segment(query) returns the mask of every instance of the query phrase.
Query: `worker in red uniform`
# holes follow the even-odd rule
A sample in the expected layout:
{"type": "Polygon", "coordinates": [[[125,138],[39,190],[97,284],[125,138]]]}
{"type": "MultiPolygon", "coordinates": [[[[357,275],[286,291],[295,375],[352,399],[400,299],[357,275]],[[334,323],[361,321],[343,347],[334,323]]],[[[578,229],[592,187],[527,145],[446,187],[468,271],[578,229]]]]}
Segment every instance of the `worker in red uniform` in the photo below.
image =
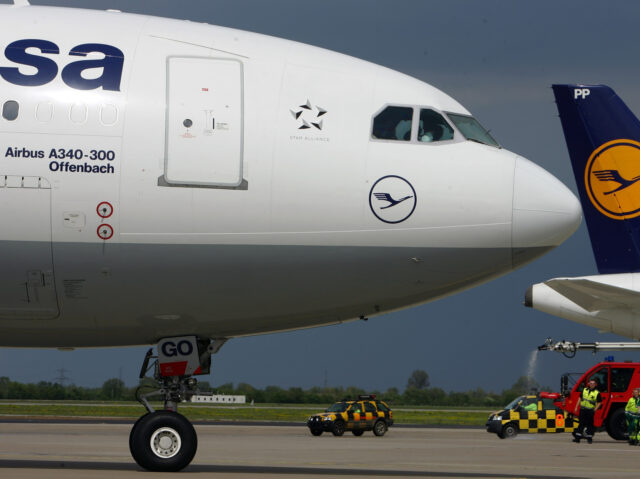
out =
{"type": "Polygon", "coordinates": [[[594,432],[594,418],[595,412],[602,406],[602,400],[600,392],[596,388],[597,384],[594,379],[590,379],[581,394],[579,421],[578,428],[572,433],[574,438],[573,442],[579,443],[582,438],[585,438],[589,444],[591,444],[594,432]]]}

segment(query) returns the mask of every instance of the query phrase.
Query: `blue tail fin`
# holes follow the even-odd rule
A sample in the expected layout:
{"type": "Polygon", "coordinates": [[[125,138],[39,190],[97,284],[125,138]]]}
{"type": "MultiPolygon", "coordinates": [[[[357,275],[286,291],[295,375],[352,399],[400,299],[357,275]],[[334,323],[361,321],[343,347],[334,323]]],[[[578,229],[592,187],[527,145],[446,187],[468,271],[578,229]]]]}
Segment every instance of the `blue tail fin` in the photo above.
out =
{"type": "Polygon", "coordinates": [[[613,90],[605,85],[552,85],[581,200],[598,268],[601,274],[640,271],[640,122],[613,90]]]}

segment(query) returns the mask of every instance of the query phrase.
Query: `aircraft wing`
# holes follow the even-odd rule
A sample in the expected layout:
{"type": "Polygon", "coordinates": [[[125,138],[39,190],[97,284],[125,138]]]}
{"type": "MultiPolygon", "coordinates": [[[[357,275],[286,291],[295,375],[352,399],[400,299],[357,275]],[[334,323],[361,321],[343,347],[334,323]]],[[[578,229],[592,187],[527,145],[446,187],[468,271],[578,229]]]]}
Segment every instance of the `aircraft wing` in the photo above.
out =
{"type": "Polygon", "coordinates": [[[640,292],[610,285],[585,279],[575,279],[568,278],[564,279],[553,279],[543,283],[584,309],[590,312],[598,311],[606,309],[640,309],[640,292]]]}

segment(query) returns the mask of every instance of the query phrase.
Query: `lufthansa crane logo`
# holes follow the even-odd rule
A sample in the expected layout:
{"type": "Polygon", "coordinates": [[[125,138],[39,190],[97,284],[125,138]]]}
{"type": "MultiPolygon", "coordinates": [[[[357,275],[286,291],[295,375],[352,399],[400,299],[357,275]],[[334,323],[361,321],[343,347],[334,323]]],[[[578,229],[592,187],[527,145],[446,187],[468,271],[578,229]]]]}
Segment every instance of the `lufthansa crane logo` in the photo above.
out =
{"type": "Polygon", "coordinates": [[[602,145],[592,153],[587,163],[585,171],[585,184],[588,195],[595,208],[603,214],[613,219],[622,220],[640,216],[640,163],[640,143],[632,140],[621,139],[608,142],[602,145]]]}
{"type": "Polygon", "coordinates": [[[374,184],[370,191],[369,199],[369,203],[372,213],[381,221],[392,224],[401,223],[410,217],[413,213],[416,207],[416,192],[412,185],[402,177],[394,175],[388,175],[377,180],[374,184]]]}

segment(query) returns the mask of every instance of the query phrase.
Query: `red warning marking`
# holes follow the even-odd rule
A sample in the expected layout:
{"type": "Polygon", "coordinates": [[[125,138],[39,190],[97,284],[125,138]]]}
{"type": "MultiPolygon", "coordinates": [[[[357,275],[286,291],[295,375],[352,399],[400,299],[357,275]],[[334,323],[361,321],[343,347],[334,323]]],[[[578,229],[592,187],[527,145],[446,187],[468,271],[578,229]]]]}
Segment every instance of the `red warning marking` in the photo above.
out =
{"type": "Polygon", "coordinates": [[[165,377],[172,376],[180,376],[185,375],[188,362],[186,361],[178,361],[180,362],[162,363],[160,365],[160,369],[161,375],[165,377]]]}
{"type": "Polygon", "coordinates": [[[114,232],[112,227],[108,224],[102,224],[104,225],[100,225],[97,229],[97,233],[100,238],[104,240],[108,240],[113,237],[114,232]]]}
{"type": "Polygon", "coordinates": [[[112,215],[114,210],[113,207],[110,203],[105,201],[106,202],[103,202],[99,203],[96,210],[98,215],[102,218],[108,218],[112,215]]]}

